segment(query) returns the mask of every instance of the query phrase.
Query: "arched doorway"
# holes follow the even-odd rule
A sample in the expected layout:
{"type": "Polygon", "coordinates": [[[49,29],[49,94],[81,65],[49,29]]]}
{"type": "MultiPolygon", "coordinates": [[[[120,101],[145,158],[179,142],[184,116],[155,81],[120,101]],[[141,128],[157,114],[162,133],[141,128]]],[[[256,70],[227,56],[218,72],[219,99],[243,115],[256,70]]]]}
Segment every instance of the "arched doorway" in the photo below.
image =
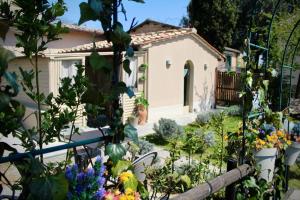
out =
{"type": "Polygon", "coordinates": [[[184,111],[187,112],[192,112],[193,110],[193,77],[194,75],[193,64],[191,61],[187,61],[184,66],[184,88],[183,101],[184,111]]]}

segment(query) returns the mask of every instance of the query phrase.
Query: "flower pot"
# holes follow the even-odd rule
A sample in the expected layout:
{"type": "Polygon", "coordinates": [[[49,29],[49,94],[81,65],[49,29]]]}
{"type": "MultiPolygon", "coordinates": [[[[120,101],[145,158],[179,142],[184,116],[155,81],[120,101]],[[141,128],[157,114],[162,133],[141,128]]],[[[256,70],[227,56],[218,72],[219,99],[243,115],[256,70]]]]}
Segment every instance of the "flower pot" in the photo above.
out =
{"type": "Polygon", "coordinates": [[[272,181],[274,173],[275,163],[276,158],[277,154],[277,148],[264,148],[266,149],[261,149],[261,150],[256,152],[255,155],[256,165],[259,166],[260,166],[260,173],[259,178],[263,178],[264,179],[268,182],[272,181]]]}
{"type": "Polygon", "coordinates": [[[146,123],[147,117],[147,108],[146,110],[145,106],[141,105],[138,105],[137,108],[138,120],[138,124],[140,125],[144,125],[146,123]]]}
{"type": "Polygon", "coordinates": [[[292,144],[286,149],[285,156],[286,157],[285,160],[285,164],[290,166],[294,164],[300,153],[300,142],[292,142],[292,144]]]}

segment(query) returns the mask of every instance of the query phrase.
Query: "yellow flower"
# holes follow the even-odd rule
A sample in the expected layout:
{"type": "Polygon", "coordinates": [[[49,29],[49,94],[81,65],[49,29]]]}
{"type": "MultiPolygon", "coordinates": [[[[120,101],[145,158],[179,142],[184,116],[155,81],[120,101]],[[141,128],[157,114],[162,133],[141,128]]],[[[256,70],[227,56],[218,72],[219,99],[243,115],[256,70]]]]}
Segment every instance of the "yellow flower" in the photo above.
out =
{"type": "Polygon", "coordinates": [[[126,188],[125,190],[125,194],[128,195],[134,195],[134,190],[130,188],[126,188]]]}
{"type": "Polygon", "coordinates": [[[120,195],[122,193],[117,189],[115,190],[114,191],[114,195],[120,195]]]}
{"type": "Polygon", "coordinates": [[[128,172],[122,172],[119,177],[121,182],[123,183],[129,180],[129,178],[133,177],[133,175],[131,171],[126,171],[128,172]]]}
{"type": "Polygon", "coordinates": [[[228,135],[225,135],[224,138],[225,141],[229,140],[228,139],[228,135]]]}
{"type": "Polygon", "coordinates": [[[291,141],[289,140],[287,140],[287,144],[290,145],[291,145],[291,141]]]}
{"type": "Polygon", "coordinates": [[[119,198],[119,200],[127,200],[127,198],[123,193],[119,198]]]}
{"type": "Polygon", "coordinates": [[[280,137],[284,137],[284,135],[283,131],[279,130],[277,132],[277,136],[280,137]]]}

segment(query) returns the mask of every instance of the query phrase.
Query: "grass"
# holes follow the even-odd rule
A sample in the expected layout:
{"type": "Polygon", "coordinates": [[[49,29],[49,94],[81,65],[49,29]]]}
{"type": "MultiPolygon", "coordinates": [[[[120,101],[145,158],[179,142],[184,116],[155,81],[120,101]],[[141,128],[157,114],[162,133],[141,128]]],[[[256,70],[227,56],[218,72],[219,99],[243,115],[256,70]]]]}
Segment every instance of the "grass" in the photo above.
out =
{"type": "Polygon", "coordinates": [[[300,189],[300,164],[296,164],[292,166],[290,168],[289,185],[289,189],[290,188],[300,189]]]}
{"type": "MultiPolygon", "coordinates": [[[[240,124],[242,121],[241,117],[233,116],[226,116],[224,124],[225,124],[224,131],[225,129],[225,133],[230,132],[236,132],[240,126],[240,124]]],[[[154,134],[151,134],[141,138],[151,143],[163,148],[163,149],[168,150],[170,149],[170,145],[169,142],[154,134]]],[[[195,123],[192,123],[185,126],[184,127],[185,132],[192,131],[202,130],[202,132],[213,131],[213,129],[207,125],[201,126],[195,123]]],[[[211,157],[212,156],[214,151],[214,147],[211,147],[206,149],[202,156],[203,159],[210,157],[210,161],[211,160],[213,163],[216,158],[211,157]]],[[[180,154],[186,156],[189,154],[188,153],[182,150],[180,154]]],[[[216,141],[217,142],[219,142],[221,138],[217,135],[215,135],[216,141]]],[[[198,159],[199,155],[194,153],[193,157],[194,159],[198,159]]],[[[180,137],[179,140],[180,142],[180,137]]]]}

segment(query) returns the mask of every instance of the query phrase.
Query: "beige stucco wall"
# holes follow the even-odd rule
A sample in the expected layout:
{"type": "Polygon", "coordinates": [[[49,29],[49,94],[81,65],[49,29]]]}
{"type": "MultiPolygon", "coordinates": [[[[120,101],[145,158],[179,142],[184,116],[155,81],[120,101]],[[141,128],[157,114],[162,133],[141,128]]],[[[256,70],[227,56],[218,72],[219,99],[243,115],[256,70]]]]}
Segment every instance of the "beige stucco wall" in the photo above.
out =
{"type": "MultiPolygon", "coordinates": [[[[39,79],[40,91],[46,94],[46,95],[49,94],[49,63],[50,59],[46,58],[42,58],[40,57],[38,61],[40,73],[39,74],[39,79]]],[[[19,67],[21,67],[25,70],[29,70],[33,69],[33,67],[27,58],[17,58],[9,62],[8,71],[10,72],[14,72],[18,75],[18,79],[21,80],[21,77],[19,67]]],[[[24,90],[20,89],[20,92],[16,98],[17,99],[27,103],[31,104],[34,102],[22,91],[24,90]]],[[[33,82],[34,88],[35,86],[35,80],[34,78],[33,82]]]]}
{"type": "Polygon", "coordinates": [[[179,38],[170,41],[161,43],[149,48],[149,54],[148,85],[147,89],[149,105],[149,121],[155,121],[159,118],[164,117],[170,117],[176,115],[184,114],[183,104],[184,96],[183,97],[184,89],[184,66],[186,61],[190,61],[194,64],[193,89],[193,102],[192,111],[201,111],[211,109],[214,105],[214,95],[215,73],[215,69],[218,65],[218,60],[216,55],[210,49],[199,43],[193,36],[187,36],[179,38]],[[166,65],[166,60],[170,60],[171,64],[168,68],[166,65]],[[205,63],[208,67],[205,72],[204,68],[205,63]]]}

